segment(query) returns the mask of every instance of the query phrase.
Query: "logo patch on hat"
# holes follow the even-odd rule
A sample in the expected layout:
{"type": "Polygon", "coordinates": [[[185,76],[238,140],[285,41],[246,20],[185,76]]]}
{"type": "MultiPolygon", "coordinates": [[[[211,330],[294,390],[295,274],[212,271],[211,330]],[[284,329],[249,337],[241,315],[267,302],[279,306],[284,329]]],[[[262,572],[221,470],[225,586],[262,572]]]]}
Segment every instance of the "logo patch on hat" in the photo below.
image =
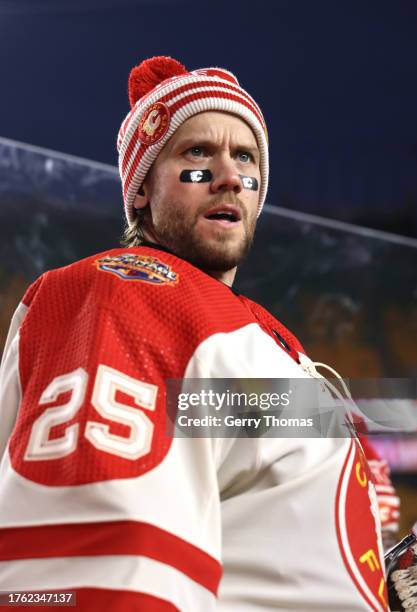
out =
{"type": "Polygon", "coordinates": [[[109,272],[116,275],[123,280],[135,280],[142,281],[156,285],[174,285],[178,283],[179,275],[172,270],[170,266],[154,257],[127,253],[112,257],[104,257],[94,262],[99,270],[109,272]]]}
{"type": "Polygon", "coordinates": [[[166,133],[168,129],[170,121],[170,112],[168,107],[162,102],[156,102],[146,111],[142,117],[138,127],[138,135],[141,142],[147,145],[152,145],[159,141],[166,133]]]}

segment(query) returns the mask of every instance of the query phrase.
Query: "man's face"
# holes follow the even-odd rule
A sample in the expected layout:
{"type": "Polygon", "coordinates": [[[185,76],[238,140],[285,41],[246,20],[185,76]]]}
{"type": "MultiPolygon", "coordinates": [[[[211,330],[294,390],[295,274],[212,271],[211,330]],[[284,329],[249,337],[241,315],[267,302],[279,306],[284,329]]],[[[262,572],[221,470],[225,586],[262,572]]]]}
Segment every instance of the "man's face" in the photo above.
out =
{"type": "Polygon", "coordinates": [[[143,185],[145,195],[144,202],[149,202],[144,224],[145,233],[160,244],[170,249],[178,255],[204,270],[226,271],[235,268],[249,250],[255,229],[260,187],[259,152],[255,136],[249,126],[237,116],[220,112],[205,112],[194,116],[182,124],[165,146],[154,163],[143,185]],[[257,179],[258,190],[247,188],[254,185],[254,181],[249,179],[257,179]],[[204,182],[191,182],[202,177],[204,182]],[[244,181],[241,177],[250,177],[244,181]]]}

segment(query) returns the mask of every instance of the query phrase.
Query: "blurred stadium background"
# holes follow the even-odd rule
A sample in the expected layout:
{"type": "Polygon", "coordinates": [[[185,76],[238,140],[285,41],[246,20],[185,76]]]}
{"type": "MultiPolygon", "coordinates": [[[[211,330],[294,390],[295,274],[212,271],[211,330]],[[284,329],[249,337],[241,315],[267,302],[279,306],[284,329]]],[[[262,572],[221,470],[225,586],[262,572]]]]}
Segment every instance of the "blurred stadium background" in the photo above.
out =
{"type": "MultiPolygon", "coordinates": [[[[128,108],[126,86],[129,69],[148,55],[172,54],[190,68],[218,65],[232,70],[259,102],[267,120],[271,145],[271,187],[252,253],[241,268],[236,288],[263,304],[296,333],[313,359],[331,364],[346,378],[405,378],[417,381],[417,220],[417,5],[412,0],[374,2],[310,0],[229,3],[177,0],[0,0],[1,95],[0,100],[0,352],[4,342],[10,318],[27,285],[44,271],[118,245],[123,226],[121,196],[116,167],[115,137],[128,108]]],[[[417,435],[410,431],[391,435],[374,435],[372,440],[390,464],[403,502],[402,535],[417,521],[417,435]]]]}

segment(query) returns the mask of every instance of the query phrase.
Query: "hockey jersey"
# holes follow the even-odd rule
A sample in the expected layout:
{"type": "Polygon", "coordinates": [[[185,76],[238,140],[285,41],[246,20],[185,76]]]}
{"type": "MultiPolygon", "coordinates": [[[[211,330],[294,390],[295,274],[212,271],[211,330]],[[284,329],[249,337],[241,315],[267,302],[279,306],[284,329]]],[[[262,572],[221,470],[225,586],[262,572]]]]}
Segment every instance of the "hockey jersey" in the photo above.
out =
{"type": "Polygon", "coordinates": [[[13,319],[3,357],[0,381],[0,591],[76,591],[78,610],[116,610],[253,612],[269,610],[309,610],[334,611],[387,610],[377,505],[367,462],[354,439],[196,438],[169,437],[166,433],[166,380],[171,379],[206,378],[300,378],[306,376],[299,363],[301,344],[273,317],[261,307],[171,253],[148,246],[111,250],[44,274],[28,290],[13,319]]]}

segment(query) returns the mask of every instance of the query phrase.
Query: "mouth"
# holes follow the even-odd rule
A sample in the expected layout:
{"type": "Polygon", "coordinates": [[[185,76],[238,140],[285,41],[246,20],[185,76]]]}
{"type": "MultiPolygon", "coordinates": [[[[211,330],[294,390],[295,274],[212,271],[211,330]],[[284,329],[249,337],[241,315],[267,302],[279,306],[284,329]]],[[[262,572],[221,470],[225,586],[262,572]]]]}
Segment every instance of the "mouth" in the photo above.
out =
{"type": "Polygon", "coordinates": [[[211,209],[205,213],[204,218],[211,222],[219,225],[225,227],[235,227],[239,225],[242,218],[240,210],[236,206],[230,205],[220,205],[211,209]]]}

